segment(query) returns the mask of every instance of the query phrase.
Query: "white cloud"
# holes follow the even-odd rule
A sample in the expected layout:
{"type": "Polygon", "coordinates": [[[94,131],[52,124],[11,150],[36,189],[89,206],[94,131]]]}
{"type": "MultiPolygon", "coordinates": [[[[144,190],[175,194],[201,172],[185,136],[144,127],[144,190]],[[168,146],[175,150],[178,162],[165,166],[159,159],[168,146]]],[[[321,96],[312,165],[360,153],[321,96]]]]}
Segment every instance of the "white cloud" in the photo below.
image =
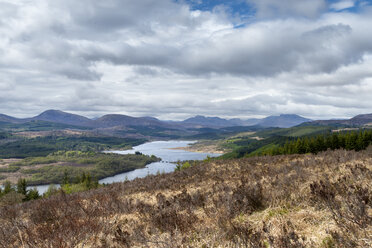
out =
{"type": "Polygon", "coordinates": [[[334,10],[338,11],[354,7],[355,5],[355,1],[353,0],[344,0],[337,2],[330,5],[330,8],[334,10]]]}
{"type": "Polygon", "coordinates": [[[0,0],[0,104],[0,113],[21,116],[31,116],[49,108],[60,109],[95,116],[106,113],[119,113],[142,116],[155,116],[167,119],[174,118],[185,118],[195,114],[216,115],[228,117],[244,117],[285,113],[296,113],[311,117],[327,117],[348,116],[364,112],[372,112],[369,93],[372,89],[372,46],[371,28],[372,15],[367,11],[359,13],[332,13],[322,14],[325,8],[324,1],[277,1],[250,1],[257,6],[258,16],[257,20],[239,29],[234,29],[233,24],[223,12],[191,11],[187,5],[177,4],[170,0],[147,1],[113,0],[102,2],[90,0],[56,0],[51,2],[46,0],[7,2],[0,0]]]}

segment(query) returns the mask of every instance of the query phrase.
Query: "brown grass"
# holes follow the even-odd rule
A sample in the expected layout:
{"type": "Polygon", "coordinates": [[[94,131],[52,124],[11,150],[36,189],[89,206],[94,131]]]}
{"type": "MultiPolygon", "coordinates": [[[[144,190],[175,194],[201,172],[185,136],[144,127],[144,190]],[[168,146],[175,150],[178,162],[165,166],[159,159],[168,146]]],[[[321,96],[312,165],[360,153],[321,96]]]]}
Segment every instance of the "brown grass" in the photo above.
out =
{"type": "Polygon", "coordinates": [[[372,152],[329,151],[318,155],[298,155],[251,158],[203,163],[185,170],[169,174],[154,176],[123,183],[119,183],[95,190],[71,195],[58,195],[50,198],[8,207],[0,208],[0,247],[251,247],[372,247],[372,152]]]}

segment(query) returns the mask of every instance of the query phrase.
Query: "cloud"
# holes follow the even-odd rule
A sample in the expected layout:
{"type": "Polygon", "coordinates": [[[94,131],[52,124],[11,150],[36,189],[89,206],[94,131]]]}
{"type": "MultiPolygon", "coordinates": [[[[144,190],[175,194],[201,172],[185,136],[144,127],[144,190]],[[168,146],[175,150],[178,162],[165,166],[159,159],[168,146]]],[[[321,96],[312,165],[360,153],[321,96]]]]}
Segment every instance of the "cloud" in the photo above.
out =
{"type": "Polygon", "coordinates": [[[341,0],[343,1],[339,1],[332,4],[330,6],[331,9],[338,11],[354,7],[355,5],[355,1],[353,0],[341,0]]]}
{"type": "Polygon", "coordinates": [[[328,5],[322,0],[306,1],[270,1],[248,1],[256,10],[256,16],[245,25],[234,29],[234,21],[222,8],[203,11],[190,9],[187,4],[166,0],[145,0],[141,1],[121,0],[98,1],[88,0],[75,1],[71,0],[36,1],[1,1],[0,6],[0,87],[0,113],[22,116],[30,116],[50,108],[59,109],[92,116],[108,113],[119,113],[140,116],[155,116],[166,119],[185,118],[196,114],[244,117],[286,113],[297,113],[312,117],[332,117],[353,115],[362,112],[372,112],[368,94],[372,89],[370,69],[372,65],[371,10],[367,7],[359,13],[337,12],[325,13],[328,5]]]}
{"type": "Polygon", "coordinates": [[[261,18],[284,17],[291,17],[295,16],[300,17],[313,18],[317,17],[326,10],[327,4],[325,0],[283,0],[279,1],[275,0],[247,0],[248,3],[253,5],[256,9],[257,13],[257,17],[261,18]]]}

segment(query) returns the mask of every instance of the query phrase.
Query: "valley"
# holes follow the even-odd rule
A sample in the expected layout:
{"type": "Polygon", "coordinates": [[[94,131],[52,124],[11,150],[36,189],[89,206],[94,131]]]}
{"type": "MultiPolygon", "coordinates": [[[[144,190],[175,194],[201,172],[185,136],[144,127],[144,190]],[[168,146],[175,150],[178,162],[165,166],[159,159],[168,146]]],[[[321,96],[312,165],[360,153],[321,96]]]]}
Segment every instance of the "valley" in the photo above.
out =
{"type": "Polygon", "coordinates": [[[139,1],[123,0],[95,1],[91,0],[0,0],[0,248],[372,248],[372,0],[145,0],[139,1]]]}
{"type": "MultiPolygon", "coordinates": [[[[139,118],[110,115],[95,120],[53,111],[43,115],[43,120],[13,120],[0,123],[0,183],[4,185],[0,190],[0,222],[4,224],[0,228],[0,244],[11,244],[14,248],[23,242],[42,242],[46,247],[55,246],[54,235],[64,236],[58,242],[72,248],[83,244],[116,247],[169,247],[175,244],[196,247],[227,247],[234,244],[240,247],[287,247],[288,243],[295,247],[331,247],[345,242],[362,246],[369,243],[370,224],[353,225],[355,221],[370,223],[372,219],[370,201],[362,200],[370,197],[372,131],[358,116],[358,122],[306,122],[290,127],[278,127],[274,117],[265,119],[265,125],[243,126],[225,126],[229,121],[197,117],[184,123],[164,122],[150,118],[139,118]],[[71,228],[80,235],[77,239],[64,231],[71,228]],[[13,228],[28,234],[20,239],[13,228]],[[44,213],[39,211],[39,204],[43,204],[44,213]],[[49,218],[53,219],[45,225],[44,220],[49,218]],[[12,227],[8,223],[20,223],[12,227]],[[269,119],[274,123],[266,126],[269,119]],[[10,206],[15,215],[10,215],[10,206]],[[220,124],[212,125],[211,120],[220,124]],[[349,178],[345,183],[341,178],[349,178]],[[343,203],[337,198],[345,198],[343,203]]],[[[279,125],[287,116],[280,116],[279,125]]]]}
{"type": "Polygon", "coordinates": [[[142,179],[113,184],[105,187],[70,195],[58,194],[45,199],[7,207],[0,207],[0,245],[15,247],[20,246],[23,242],[32,246],[38,243],[40,248],[55,246],[78,247],[83,244],[89,247],[105,246],[112,247],[227,247],[231,246],[244,247],[340,247],[368,247],[371,241],[371,200],[371,186],[372,172],[371,149],[361,152],[345,151],[341,150],[324,152],[316,155],[295,155],[256,157],[232,160],[205,161],[174,173],[149,176],[142,179]],[[57,240],[57,235],[63,238],[57,240]],[[18,235],[17,229],[23,236],[18,235]]]}

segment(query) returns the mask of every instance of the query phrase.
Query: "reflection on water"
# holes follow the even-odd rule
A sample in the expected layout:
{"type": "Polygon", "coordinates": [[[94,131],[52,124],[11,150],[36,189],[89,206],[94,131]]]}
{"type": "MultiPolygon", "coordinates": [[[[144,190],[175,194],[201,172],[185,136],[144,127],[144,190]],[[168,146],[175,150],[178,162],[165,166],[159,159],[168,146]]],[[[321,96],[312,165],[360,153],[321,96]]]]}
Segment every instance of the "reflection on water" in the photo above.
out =
{"type": "MultiPolygon", "coordinates": [[[[156,141],[143,144],[135,147],[131,150],[121,151],[110,151],[106,153],[129,154],[133,154],[137,151],[147,155],[154,155],[162,159],[162,161],[149,164],[145,168],[139,169],[109,177],[99,180],[100,183],[111,184],[109,183],[120,182],[127,180],[132,180],[136,178],[142,178],[151,175],[159,173],[166,173],[173,172],[176,166],[174,162],[186,160],[203,160],[208,156],[212,157],[216,157],[221,154],[205,153],[201,153],[191,152],[183,150],[177,149],[171,149],[173,148],[186,147],[196,141],[156,141]]],[[[41,185],[36,187],[41,195],[48,189],[49,185],[41,185]]],[[[58,187],[60,186],[56,185],[58,187]]]]}

